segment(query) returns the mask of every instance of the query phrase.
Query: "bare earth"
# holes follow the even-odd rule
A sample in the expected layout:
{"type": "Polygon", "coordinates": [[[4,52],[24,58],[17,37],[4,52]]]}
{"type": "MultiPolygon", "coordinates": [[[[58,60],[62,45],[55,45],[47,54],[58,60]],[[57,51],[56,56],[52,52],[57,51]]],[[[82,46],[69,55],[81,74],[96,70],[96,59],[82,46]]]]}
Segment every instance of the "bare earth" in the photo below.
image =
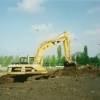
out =
{"type": "Polygon", "coordinates": [[[0,77],[4,75],[6,75],[6,73],[4,72],[0,72],[0,77]]]}
{"type": "Polygon", "coordinates": [[[63,69],[55,71],[49,72],[49,74],[47,75],[40,75],[32,76],[28,75],[24,76],[14,76],[4,75],[0,77],[0,100],[100,100],[100,70],[87,70],[89,69],[81,70],[69,69],[65,68],[67,69],[63,69]]]}

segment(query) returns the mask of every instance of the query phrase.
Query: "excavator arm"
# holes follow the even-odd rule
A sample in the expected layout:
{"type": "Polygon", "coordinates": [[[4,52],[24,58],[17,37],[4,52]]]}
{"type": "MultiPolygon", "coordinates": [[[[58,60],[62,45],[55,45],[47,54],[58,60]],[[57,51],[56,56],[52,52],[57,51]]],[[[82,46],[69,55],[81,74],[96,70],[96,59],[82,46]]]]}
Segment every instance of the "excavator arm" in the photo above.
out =
{"type": "Polygon", "coordinates": [[[65,57],[66,61],[69,61],[71,59],[70,54],[70,38],[68,32],[63,32],[65,33],[62,33],[54,37],[53,38],[46,41],[41,44],[38,49],[34,58],[34,64],[38,64],[42,65],[43,61],[43,56],[46,50],[49,50],[47,49],[51,48],[57,44],[61,42],[63,42],[64,47],[65,57]]]}

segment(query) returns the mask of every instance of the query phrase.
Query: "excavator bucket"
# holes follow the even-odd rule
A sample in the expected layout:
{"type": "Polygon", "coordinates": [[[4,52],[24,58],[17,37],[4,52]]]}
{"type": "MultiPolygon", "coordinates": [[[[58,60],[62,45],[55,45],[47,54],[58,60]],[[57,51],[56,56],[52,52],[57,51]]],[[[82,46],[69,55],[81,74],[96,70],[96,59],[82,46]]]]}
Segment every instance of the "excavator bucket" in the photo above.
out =
{"type": "Polygon", "coordinates": [[[78,66],[76,63],[77,62],[72,61],[68,62],[69,61],[65,61],[64,64],[64,68],[74,68],[76,70],[78,66]]]}
{"type": "Polygon", "coordinates": [[[70,63],[67,61],[64,62],[64,67],[76,66],[75,62],[70,62],[70,63]]]}

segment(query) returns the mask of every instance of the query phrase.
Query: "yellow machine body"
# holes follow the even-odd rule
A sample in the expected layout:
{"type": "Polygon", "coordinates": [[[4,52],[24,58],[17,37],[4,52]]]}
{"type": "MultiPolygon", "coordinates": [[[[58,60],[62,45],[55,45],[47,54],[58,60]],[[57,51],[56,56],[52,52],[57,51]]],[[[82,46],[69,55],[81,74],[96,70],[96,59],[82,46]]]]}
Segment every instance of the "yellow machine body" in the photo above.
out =
{"type": "Polygon", "coordinates": [[[43,56],[46,50],[49,50],[47,49],[51,48],[57,44],[61,42],[63,42],[64,49],[65,55],[66,62],[67,60],[68,62],[71,60],[70,51],[70,38],[68,32],[64,32],[60,34],[59,34],[56,36],[55,36],[51,39],[44,41],[38,48],[35,56],[33,57],[28,56],[26,57],[22,57],[20,58],[20,62],[18,63],[13,63],[8,66],[8,74],[17,74],[15,75],[20,74],[46,74],[47,72],[46,68],[45,68],[41,65],[43,65],[43,56]],[[26,59],[26,61],[22,61],[24,60],[26,59]]]}

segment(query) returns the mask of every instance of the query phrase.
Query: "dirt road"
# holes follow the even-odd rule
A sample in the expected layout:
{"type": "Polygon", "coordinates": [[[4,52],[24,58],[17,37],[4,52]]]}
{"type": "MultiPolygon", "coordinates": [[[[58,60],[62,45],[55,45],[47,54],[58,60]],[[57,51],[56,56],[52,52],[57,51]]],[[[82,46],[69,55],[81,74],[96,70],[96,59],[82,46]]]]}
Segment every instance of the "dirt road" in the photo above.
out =
{"type": "MultiPolygon", "coordinates": [[[[17,80],[15,83],[15,81],[8,83],[10,82],[4,82],[4,80],[2,81],[3,78],[1,76],[0,81],[0,100],[100,100],[100,70],[94,70],[96,71],[90,70],[80,70],[76,71],[65,69],[56,71],[53,73],[47,78],[44,78],[40,76],[39,77],[39,78],[32,79],[28,81],[25,80],[23,81],[18,82],[17,80]]],[[[21,78],[20,76],[19,78],[21,78]]],[[[28,76],[27,78],[29,78],[28,76]]]]}

